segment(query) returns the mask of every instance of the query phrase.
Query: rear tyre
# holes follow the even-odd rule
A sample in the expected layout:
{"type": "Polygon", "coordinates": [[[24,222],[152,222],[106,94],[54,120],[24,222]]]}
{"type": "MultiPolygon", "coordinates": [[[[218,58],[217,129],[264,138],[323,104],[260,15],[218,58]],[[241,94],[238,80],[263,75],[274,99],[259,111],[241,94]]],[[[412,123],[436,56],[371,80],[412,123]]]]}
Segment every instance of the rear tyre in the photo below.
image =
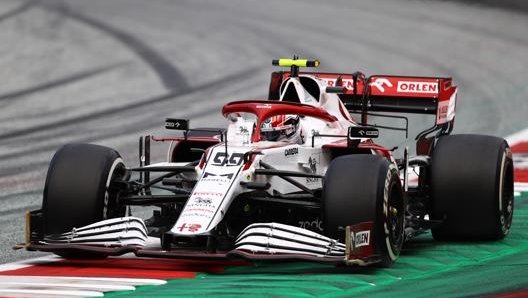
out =
{"type": "Polygon", "coordinates": [[[453,135],[439,138],[433,150],[431,162],[431,189],[432,207],[431,214],[433,219],[443,220],[442,224],[432,229],[432,234],[435,240],[496,240],[503,239],[509,232],[512,223],[514,203],[513,184],[513,163],[508,144],[504,139],[490,136],[474,135],[453,135]]]}
{"type": "MultiPolygon", "coordinates": [[[[111,180],[118,178],[123,179],[128,175],[123,161],[115,150],[101,146],[89,144],[69,144],[62,147],[55,153],[48,170],[43,197],[43,219],[44,234],[49,235],[63,233],[69,231],[75,227],[82,227],[106,219],[124,216],[126,207],[117,205],[117,192],[110,187],[111,180]]],[[[77,255],[75,257],[87,257],[77,255]]],[[[61,254],[70,257],[69,255],[61,254]]]]}
{"type": "Polygon", "coordinates": [[[339,157],[333,160],[326,173],[323,188],[323,207],[322,214],[325,234],[344,243],[345,239],[345,233],[343,227],[364,222],[374,222],[374,233],[371,237],[374,254],[381,256],[380,266],[389,267],[394,263],[401,250],[404,239],[404,227],[405,205],[402,188],[397,168],[386,159],[382,157],[373,155],[348,155],[339,157]]]}

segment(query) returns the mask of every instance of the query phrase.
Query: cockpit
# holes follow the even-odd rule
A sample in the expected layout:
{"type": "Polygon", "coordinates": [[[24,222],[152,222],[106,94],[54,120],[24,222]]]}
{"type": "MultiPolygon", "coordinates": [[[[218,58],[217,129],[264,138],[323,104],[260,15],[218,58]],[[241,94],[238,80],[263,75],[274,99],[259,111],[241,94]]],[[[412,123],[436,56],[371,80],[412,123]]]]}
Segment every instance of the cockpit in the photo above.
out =
{"type": "Polygon", "coordinates": [[[321,123],[321,125],[332,127],[337,125],[337,118],[319,107],[303,104],[287,102],[253,101],[241,101],[229,103],[225,105],[222,110],[223,114],[229,121],[227,133],[227,141],[239,144],[246,144],[263,141],[284,141],[294,143],[299,143],[298,139],[302,141],[300,122],[302,117],[311,118],[313,122],[321,123]]]}

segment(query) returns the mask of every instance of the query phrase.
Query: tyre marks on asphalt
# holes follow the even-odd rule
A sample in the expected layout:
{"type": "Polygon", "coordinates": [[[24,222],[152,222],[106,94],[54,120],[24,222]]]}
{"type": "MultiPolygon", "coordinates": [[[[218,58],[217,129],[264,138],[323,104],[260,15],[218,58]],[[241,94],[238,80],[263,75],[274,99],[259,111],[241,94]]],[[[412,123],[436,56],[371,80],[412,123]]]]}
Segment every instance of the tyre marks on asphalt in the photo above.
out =
{"type": "Polygon", "coordinates": [[[166,58],[160,53],[150,46],[132,34],[102,21],[74,10],[64,2],[59,2],[41,1],[40,5],[45,8],[58,13],[64,16],[75,20],[95,29],[102,31],[121,43],[127,48],[134,52],[138,57],[150,66],[153,71],[155,71],[161,81],[167,89],[175,91],[185,91],[189,88],[185,76],[172,64],[170,60],[166,58]]]}
{"type": "MultiPolygon", "coordinates": [[[[18,98],[40,92],[59,87],[96,76],[113,70],[127,64],[124,62],[111,65],[99,67],[83,71],[60,78],[47,82],[42,83],[31,87],[21,90],[14,91],[9,93],[0,95],[0,102],[12,101],[18,98]]],[[[4,121],[9,121],[11,118],[3,118],[4,121]]],[[[8,138],[10,137],[10,134],[3,134],[8,138]]]]}
{"type": "Polygon", "coordinates": [[[515,12],[519,12],[528,13],[528,3],[524,0],[442,0],[445,1],[449,1],[458,3],[463,2],[468,5],[481,6],[486,6],[501,9],[510,10],[515,12]]]}
{"type": "MultiPolygon", "coordinates": [[[[180,102],[179,98],[199,91],[211,91],[234,82],[239,82],[245,80],[256,72],[258,68],[250,68],[203,84],[183,91],[174,91],[162,95],[140,100],[138,102],[122,106],[106,109],[102,111],[96,111],[80,116],[67,119],[61,119],[41,125],[24,129],[10,131],[0,135],[1,142],[6,142],[11,139],[15,139],[19,140],[26,137],[32,139],[35,134],[43,131],[48,132],[53,129],[67,127],[71,125],[83,125],[84,122],[97,122],[102,121],[102,118],[120,115],[124,118],[127,118],[127,113],[134,115],[141,114],[140,110],[157,110],[154,106],[158,104],[163,105],[167,102],[173,102],[175,106],[180,102]]],[[[155,118],[143,117],[133,123],[119,129],[118,131],[104,132],[98,133],[96,137],[79,138],[75,140],[78,142],[88,142],[107,138],[118,135],[124,132],[129,132],[131,126],[138,131],[145,129],[151,128],[157,124],[161,123],[160,118],[155,118]]],[[[44,146],[39,146],[33,147],[27,150],[19,150],[15,152],[2,154],[0,158],[14,158],[26,156],[28,153],[38,151],[56,148],[56,144],[44,146]]],[[[201,111],[190,113],[186,113],[184,117],[193,118],[211,114],[220,109],[215,105],[205,106],[201,111]]]]}
{"type": "Polygon", "coordinates": [[[30,0],[32,1],[27,1],[18,6],[13,9],[8,11],[1,14],[0,15],[0,22],[2,22],[6,20],[16,16],[26,11],[37,4],[38,0],[30,0]]]}

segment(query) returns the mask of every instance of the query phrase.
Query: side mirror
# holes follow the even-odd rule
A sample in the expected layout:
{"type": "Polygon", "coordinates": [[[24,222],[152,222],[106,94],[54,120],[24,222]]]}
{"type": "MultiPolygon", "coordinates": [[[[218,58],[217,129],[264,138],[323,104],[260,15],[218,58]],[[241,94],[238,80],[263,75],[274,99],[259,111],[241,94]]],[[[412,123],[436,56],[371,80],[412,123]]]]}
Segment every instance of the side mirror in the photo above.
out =
{"type": "Polygon", "coordinates": [[[360,138],[377,138],[379,135],[379,131],[378,129],[374,127],[362,126],[350,126],[348,129],[348,137],[349,139],[360,138]]]}
{"type": "Polygon", "coordinates": [[[345,89],[347,88],[340,86],[335,87],[333,86],[327,86],[325,89],[326,93],[332,93],[341,94],[345,93],[345,89]]]}
{"type": "Polygon", "coordinates": [[[165,128],[167,129],[178,130],[185,130],[185,131],[189,129],[189,120],[187,119],[182,119],[166,118],[165,124],[165,128]]]}

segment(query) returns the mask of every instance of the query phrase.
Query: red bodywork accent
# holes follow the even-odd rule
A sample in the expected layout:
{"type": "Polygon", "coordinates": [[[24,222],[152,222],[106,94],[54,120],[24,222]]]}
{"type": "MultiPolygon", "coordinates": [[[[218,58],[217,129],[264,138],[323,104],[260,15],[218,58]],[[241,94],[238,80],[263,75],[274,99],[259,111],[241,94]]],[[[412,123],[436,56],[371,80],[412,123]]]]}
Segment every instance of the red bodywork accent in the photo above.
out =
{"type": "Polygon", "coordinates": [[[373,245],[373,237],[375,237],[374,224],[373,222],[365,222],[354,225],[348,226],[346,230],[347,230],[347,243],[346,260],[349,261],[358,259],[362,260],[373,256],[374,252],[373,245]]]}
{"type": "Polygon", "coordinates": [[[186,138],[182,136],[174,137],[169,137],[157,138],[153,136],[151,136],[151,140],[159,142],[174,141],[181,141],[190,140],[200,142],[214,142],[218,143],[220,141],[216,138],[212,137],[190,137],[186,138]]]}
{"type": "Polygon", "coordinates": [[[342,116],[346,119],[351,120],[349,121],[355,122],[352,118],[350,114],[346,109],[342,103],[340,101],[339,106],[339,110],[342,116]]]}
{"type": "Polygon", "coordinates": [[[434,143],[435,138],[433,137],[429,137],[427,138],[423,137],[419,139],[418,139],[416,143],[416,153],[419,155],[430,155],[432,151],[434,143]]]}
{"type": "MultiPolygon", "coordinates": [[[[357,148],[360,149],[365,149],[372,150],[374,151],[376,155],[382,156],[388,159],[392,158],[391,157],[390,149],[374,143],[373,141],[369,139],[358,144],[357,148]]],[[[321,148],[347,148],[348,146],[347,140],[339,140],[328,144],[324,144],[321,148]]]]}

